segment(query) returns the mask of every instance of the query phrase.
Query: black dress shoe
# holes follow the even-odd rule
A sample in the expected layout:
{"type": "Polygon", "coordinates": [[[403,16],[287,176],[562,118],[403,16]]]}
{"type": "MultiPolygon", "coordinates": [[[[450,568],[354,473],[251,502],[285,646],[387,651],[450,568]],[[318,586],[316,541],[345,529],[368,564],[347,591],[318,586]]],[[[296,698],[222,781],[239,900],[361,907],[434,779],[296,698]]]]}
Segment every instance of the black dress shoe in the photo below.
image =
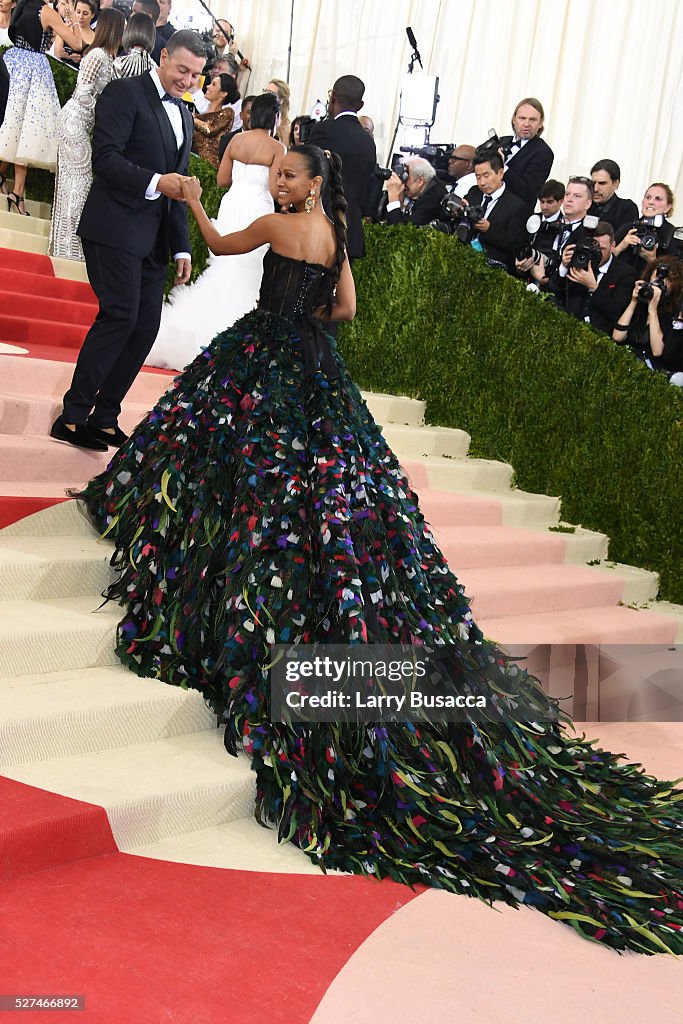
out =
{"type": "Polygon", "coordinates": [[[88,421],[87,426],[91,436],[109,446],[118,447],[125,443],[130,438],[117,426],[114,427],[114,432],[112,433],[97,427],[88,421]]]}
{"type": "Polygon", "coordinates": [[[67,442],[75,446],[96,451],[107,451],[107,444],[97,439],[93,434],[90,428],[85,424],[76,424],[73,430],[68,428],[61,414],[53,424],[50,431],[50,436],[56,439],[67,442]]]}

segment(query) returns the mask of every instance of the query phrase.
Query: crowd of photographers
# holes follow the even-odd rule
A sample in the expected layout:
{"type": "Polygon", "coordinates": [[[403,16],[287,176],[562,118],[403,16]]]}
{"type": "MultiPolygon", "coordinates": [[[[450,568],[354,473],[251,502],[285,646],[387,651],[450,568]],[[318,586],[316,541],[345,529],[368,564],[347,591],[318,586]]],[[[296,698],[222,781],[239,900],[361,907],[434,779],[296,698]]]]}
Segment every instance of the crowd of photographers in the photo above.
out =
{"type": "Polygon", "coordinates": [[[531,290],[629,348],[651,368],[666,373],[674,384],[683,384],[683,231],[670,221],[675,198],[669,186],[659,181],[648,186],[639,209],[632,200],[618,195],[621,173],[617,163],[607,158],[594,163],[589,176],[570,176],[566,185],[549,177],[555,155],[542,138],[544,111],[538,100],[529,96],[516,105],[512,118],[513,135],[499,138],[493,131],[480,146],[428,146],[394,162],[391,169],[377,168],[376,176],[384,180],[384,191],[373,219],[390,224],[406,223],[441,230],[480,251],[490,265],[522,279],[531,290]]]}

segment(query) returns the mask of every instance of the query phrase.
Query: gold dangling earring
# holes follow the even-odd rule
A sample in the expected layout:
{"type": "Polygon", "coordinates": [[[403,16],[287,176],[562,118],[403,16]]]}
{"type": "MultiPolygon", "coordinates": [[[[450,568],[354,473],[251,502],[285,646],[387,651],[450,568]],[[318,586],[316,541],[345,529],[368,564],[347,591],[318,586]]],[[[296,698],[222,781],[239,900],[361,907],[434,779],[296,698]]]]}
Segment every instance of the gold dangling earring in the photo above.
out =
{"type": "Polygon", "coordinates": [[[315,207],[316,203],[316,195],[314,189],[311,189],[304,203],[305,213],[310,214],[315,207]]]}

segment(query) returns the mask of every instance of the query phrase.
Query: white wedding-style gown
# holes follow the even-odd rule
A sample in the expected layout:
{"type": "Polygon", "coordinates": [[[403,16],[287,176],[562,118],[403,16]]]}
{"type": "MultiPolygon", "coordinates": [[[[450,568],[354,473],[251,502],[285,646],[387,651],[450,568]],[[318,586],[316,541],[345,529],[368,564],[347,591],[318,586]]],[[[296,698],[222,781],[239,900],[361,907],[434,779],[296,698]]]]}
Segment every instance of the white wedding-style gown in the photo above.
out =
{"type": "MultiPolygon", "coordinates": [[[[218,333],[231,326],[256,306],[263,272],[263,258],[268,246],[263,246],[256,250],[242,255],[212,256],[205,271],[193,284],[173,289],[168,302],[163,307],[160,329],[152,349],[144,362],[148,365],[181,371],[218,333]]],[[[222,235],[244,229],[260,216],[274,212],[274,203],[268,187],[269,170],[267,166],[233,161],[231,188],[222,199],[215,225],[222,235]]]]}

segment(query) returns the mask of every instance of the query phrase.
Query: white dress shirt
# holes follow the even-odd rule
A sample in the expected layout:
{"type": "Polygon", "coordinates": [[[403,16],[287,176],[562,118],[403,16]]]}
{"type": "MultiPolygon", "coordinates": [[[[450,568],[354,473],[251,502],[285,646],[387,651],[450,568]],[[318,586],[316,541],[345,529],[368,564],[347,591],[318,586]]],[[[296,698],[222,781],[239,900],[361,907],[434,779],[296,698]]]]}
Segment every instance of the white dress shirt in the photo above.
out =
{"type": "MultiPolygon", "coordinates": [[[[182,115],[179,106],[169,101],[163,102],[166,91],[160,79],[156,68],[151,68],[149,75],[156,88],[162,103],[163,108],[168,118],[175,137],[178,150],[184,145],[184,133],[182,115]]],[[[160,172],[153,174],[144,197],[149,200],[157,200],[162,194],[156,189],[162,174],[160,172]]],[[[187,252],[181,252],[174,254],[174,260],[185,259],[191,259],[191,254],[187,252]]]]}
{"type": "Polygon", "coordinates": [[[490,195],[490,201],[484,214],[484,219],[488,220],[490,219],[490,215],[496,204],[503,194],[506,187],[505,183],[503,183],[500,188],[490,195]]]}

